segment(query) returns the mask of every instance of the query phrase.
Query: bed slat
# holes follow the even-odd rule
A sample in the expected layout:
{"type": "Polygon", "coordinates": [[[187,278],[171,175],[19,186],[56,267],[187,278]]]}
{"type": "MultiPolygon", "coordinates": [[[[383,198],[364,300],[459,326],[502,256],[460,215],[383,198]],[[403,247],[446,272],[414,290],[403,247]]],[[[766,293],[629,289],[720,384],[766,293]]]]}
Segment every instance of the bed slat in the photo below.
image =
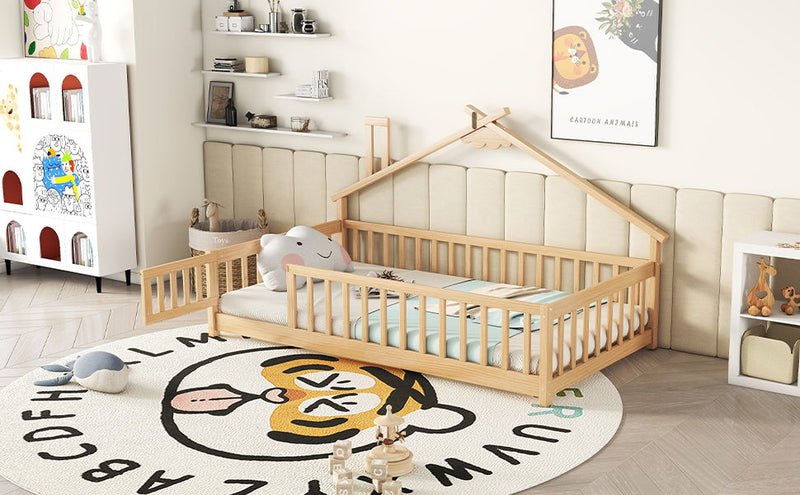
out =
{"type": "Polygon", "coordinates": [[[314,300],[314,281],[311,277],[307,277],[306,283],[307,291],[307,331],[312,332],[315,330],[315,323],[314,300]]]}
{"type": "Polygon", "coordinates": [[[332,309],[332,302],[331,281],[326,279],[324,282],[325,311],[326,333],[331,336],[333,332],[332,309]]]}
{"type": "Polygon", "coordinates": [[[532,354],[531,349],[532,317],[530,313],[525,313],[523,317],[523,374],[531,374],[531,368],[532,354]]]}
{"type": "Polygon", "coordinates": [[[466,363],[467,357],[467,326],[466,307],[466,303],[462,302],[459,305],[459,360],[466,363]]]}
{"type": "Polygon", "coordinates": [[[297,328],[297,308],[296,275],[290,273],[287,278],[287,323],[288,327],[293,329],[297,328]]]}
{"type": "Polygon", "coordinates": [[[360,300],[361,298],[361,340],[364,342],[369,342],[369,329],[368,306],[368,292],[369,288],[366,286],[362,286],[360,300]]]}
{"type": "Polygon", "coordinates": [[[502,348],[501,365],[502,369],[507,370],[509,369],[509,322],[510,318],[509,314],[509,310],[505,309],[502,312],[501,326],[502,332],[502,341],[501,350],[502,348]]]}
{"type": "Polygon", "coordinates": [[[444,358],[446,357],[446,312],[446,300],[440,297],[439,302],[439,337],[438,335],[439,343],[439,357],[444,358]]]}
{"type": "Polygon", "coordinates": [[[419,352],[424,354],[427,353],[427,339],[426,301],[426,296],[420,295],[418,299],[419,311],[419,324],[418,322],[419,329],[418,342],[419,352]]]}
{"type": "Polygon", "coordinates": [[[171,309],[175,309],[178,305],[178,291],[177,276],[176,272],[172,272],[169,274],[170,282],[170,304],[171,309]]]}
{"type": "Polygon", "coordinates": [[[403,350],[407,350],[407,295],[401,291],[399,299],[399,309],[400,313],[399,315],[400,337],[399,348],[403,350]]]}
{"type": "Polygon", "coordinates": [[[343,313],[343,332],[344,338],[349,339],[351,338],[350,298],[350,284],[346,283],[342,283],[342,291],[343,313]]]}
{"type": "Polygon", "coordinates": [[[482,304],[480,307],[481,318],[480,327],[480,340],[481,362],[482,365],[486,366],[488,362],[488,307],[482,304]]]}
{"type": "Polygon", "coordinates": [[[577,357],[576,355],[577,353],[577,310],[573,310],[571,314],[570,331],[570,369],[575,369],[577,357]]]}
{"type": "Polygon", "coordinates": [[[557,370],[559,375],[563,374],[564,366],[564,334],[565,330],[564,325],[564,316],[559,316],[557,323],[557,357],[558,363],[557,370]]]}
{"type": "Polygon", "coordinates": [[[381,345],[384,346],[388,345],[388,333],[387,310],[387,293],[386,289],[380,288],[380,313],[381,335],[381,345]]]}

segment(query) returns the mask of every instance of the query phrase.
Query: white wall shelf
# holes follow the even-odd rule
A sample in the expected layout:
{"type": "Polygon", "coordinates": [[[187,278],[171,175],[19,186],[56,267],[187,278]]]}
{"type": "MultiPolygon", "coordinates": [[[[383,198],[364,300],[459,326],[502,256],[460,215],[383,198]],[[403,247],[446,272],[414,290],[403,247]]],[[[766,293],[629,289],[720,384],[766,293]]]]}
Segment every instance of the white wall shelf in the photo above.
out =
{"type": "Polygon", "coordinates": [[[213,34],[219,35],[236,36],[265,37],[277,37],[300,38],[321,38],[330,37],[331,33],[298,34],[300,33],[278,33],[256,32],[237,32],[215,31],[209,31],[213,34]]]}
{"type": "Polygon", "coordinates": [[[230,72],[209,70],[202,70],[201,72],[205,74],[217,76],[241,77],[254,78],[265,78],[276,77],[282,74],[278,72],[260,73],[234,72],[230,72]]]}
{"type": "Polygon", "coordinates": [[[254,128],[245,124],[240,124],[234,127],[221,124],[216,124],[204,122],[195,122],[191,124],[198,127],[237,131],[265,133],[287,135],[298,137],[321,138],[330,139],[347,136],[346,133],[326,131],[295,132],[288,128],[268,128],[270,129],[254,128]]]}
{"type": "Polygon", "coordinates": [[[279,94],[274,96],[275,98],[280,99],[293,100],[298,101],[319,102],[332,100],[334,99],[332,96],[320,98],[309,97],[305,97],[297,96],[293,94],[279,94]]]}
{"type": "Polygon", "coordinates": [[[800,397],[800,388],[797,381],[791,384],[786,384],[748,376],[741,374],[741,350],[743,334],[749,329],[762,324],[776,324],[800,327],[800,312],[790,316],[782,312],[780,307],[783,302],[778,291],[773,287],[776,299],[770,316],[752,316],[747,311],[747,295],[758,279],[759,271],[755,264],[762,256],[767,263],[775,265],[775,259],[792,260],[800,261],[800,250],[778,247],[779,243],[792,243],[800,241],[800,235],[780,232],[763,231],[734,243],[731,298],[731,311],[728,380],[730,384],[770,391],[800,397]]]}

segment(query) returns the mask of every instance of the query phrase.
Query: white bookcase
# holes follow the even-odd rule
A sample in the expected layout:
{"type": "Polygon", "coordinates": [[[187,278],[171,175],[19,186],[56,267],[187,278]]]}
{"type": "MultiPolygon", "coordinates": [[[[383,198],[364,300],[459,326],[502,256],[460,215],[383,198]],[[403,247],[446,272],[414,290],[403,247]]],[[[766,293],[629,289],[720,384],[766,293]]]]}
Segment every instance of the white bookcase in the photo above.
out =
{"type": "MultiPolygon", "coordinates": [[[[761,325],[778,324],[788,326],[800,327],[800,312],[790,316],[781,311],[780,307],[785,301],[780,298],[780,284],[773,284],[772,290],[777,298],[770,316],[753,316],[748,313],[747,296],[758,279],[759,273],[756,263],[763,257],[767,263],[778,266],[778,278],[783,270],[790,270],[795,273],[798,267],[790,267],[794,261],[800,261],[800,249],[796,249],[777,246],[781,244],[792,244],[800,241],[800,234],[763,231],[735,243],[733,253],[733,270],[731,300],[731,320],[728,377],[728,382],[732,384],[791,395],[800,396],[800,389],[797,382],[786,384],[748,376],[741,374],[741,353],[742,337],[748,329],[761,325]]],[[[800,278],[795,285],[800,289],[800,278]]]]}
{"type": "Polygon", "coordinates": [[[76,61],[26,58],[22,59],[0,59],[0,96],[3,108],[0,117],[0,175],[2,179],[2,202],[0,206],[0,223],[4,228],[0,251],[10,275],[10,261],[26,263],[94,276],[98,293],[101,289],[101,277],[123,272],[130,284],[130,270],[137,266],[134,217],[126,65],[116,63],[91,63],[76,61]],[[48,113],[50,118],[37,118],[48,113]]]}

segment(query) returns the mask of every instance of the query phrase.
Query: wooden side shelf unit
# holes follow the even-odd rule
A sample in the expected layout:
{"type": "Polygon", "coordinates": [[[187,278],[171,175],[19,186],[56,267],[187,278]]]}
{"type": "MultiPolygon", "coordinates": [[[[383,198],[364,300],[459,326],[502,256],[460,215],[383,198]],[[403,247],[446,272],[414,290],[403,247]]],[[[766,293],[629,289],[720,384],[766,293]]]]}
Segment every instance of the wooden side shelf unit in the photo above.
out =
{"type": "MultiPolygon", "coordinates": [[[[759,273],[756,263],[763,257],[766,262],[774,265],[778,260],[784,265],[792,260],[800,262],[800,250],[787,247],[779,247],[779,244],[791,244],[800,241],[800,235],[796,234],[767,231],[763,231],[736,242],[733,251],[733,270],[731,297],[731,319],[728,372],[728,383],[736,385],[796,396],[800,396],[800,387],[797,382],[786,384],[741,374],[741,350],[743,336],[747,330],[760,326],[780,325],[800,328],[800,312],[790,315],[785,314],[780,307],[785,301],[780,298],[780,287],[772,287],[776,300],[770,316],[753,316],[748,313],[747,296],[757,281],[759,273]]],[[[792,351],[787,347],[787,352],[792,351]]]]}
{"type": "Polygon", "coordinates": [[[0,225],[6,230],[0,249],[9,275],[12,261],[94,276],[97,290],[101,291],[101,277],[124,272],[129,284],[131,269],[137,266],[134,216],[126,68],[125,64],[25,58],[0,60],[0,87],[4,98],[17,111],[13,121],[19,124],[19,131],[0,128],[2,199],[0,206],[0,225]]]}

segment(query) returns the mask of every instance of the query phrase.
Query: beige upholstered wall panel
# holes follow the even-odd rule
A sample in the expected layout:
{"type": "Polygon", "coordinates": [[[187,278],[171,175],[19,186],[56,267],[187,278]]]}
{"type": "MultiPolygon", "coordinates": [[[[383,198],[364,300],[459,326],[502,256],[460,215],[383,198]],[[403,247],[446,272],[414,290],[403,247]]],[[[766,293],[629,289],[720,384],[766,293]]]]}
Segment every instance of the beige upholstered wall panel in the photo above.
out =
{"type": "Polygon", "coordinates": [[[243,145],[233,145],[233,211],[228,210],[224,216],[230,215],[235,218],[256,219],[258,210],[263,207],[263,191],[261,180],[263,175],[262,158],[262,148],[257,146],[243,145]]]}
{"type": "MultiPolygon", "coordinates": [[[[505,172],[501,170],[478,168],[468,168],[467,173],[466,220],[466,235],[502,239],[505,234],[505,172]]],[[[489,254],[489,279],[493,281],[500,281],[500,253],[492,250],[489,254]]],[[[475,266],[483,270],[482,266],[479,264],[475,266]]],[[[460,256],[456,255],[457,262],[460,256]]],[[[478,258],[482,263],[482,257],[478,258]]]]}
{"type": "MultiPolygon", "coordinates": [[[[542,245],[544,241],[545,176],[538,174],[523,172],[508,172],[505,176],[505,238],[509,240],[542,245]]],[[[511,282],[520,285],[534,285],[536,278],[536,258],[530,255],[525,258],[524,280],[517,280],[515,275],[511,282]]],[[[512,255],[509,259],[508,270],[516,275],[519,261],[512,255]]]]}
{"type": "Polygon", "coordinates": [[[683,189],[677,192],[676,218],[675,268],[673,286],[673,314],[671,344],[674,349],[715,356],[717,349],[717,330],[719,311],[719,287],[723,197],[721,193],[701,190],[683,189]]]}
{"type": "Polygon", "coordinates": [[[303,151],[294,151],[295,223],[299,225],[316,225],[327,221],[327,194],[325,160],[325,154],[317,152],[303,151]]]}
{"type": "Polygon", "coordinates": [[[264,190],[263,194],[265,211],[270,224],[270,231],[278,233],[286,231],[295,225],[294,202],[294,185],[293,154],[291,150],[275,148],[264,148],[262,153],[263,177],[262,183],[264,190]]]}
{"type": "MultiPolygon", "coordinates": [[[[586,213],[586,251],[623,255],[627,256],[629,251],[629,237],[630,223],[594,199],[587,196],[586,213]]],[[[613,181],[598,180],[593,183],[627,206],[630,206],[630,184],[613,181]]],[[[600,272],[600,281],[606,280],[614,276],[611,266],[602,266],[600,272]]],[[[593,278],[593,267],[590,265],[585,268],[584,286],[590,285],[593,278]]]]}
{"type": "MultiPolygon", "coordinates": [[[[326,190],[325,199],[327,206],[327,220],[330,221],[339,219],[338,205],[330,200],[331,195],[358,181],[359,165],[359,158],[352,155],[330,154],[326,156],[325,176],[326,182],[326,190]]],[[[351,219],[359,219],[359,206],[358,195],[357,193],[348,200],[348,217],[351,219]]]]}
{"type": "MultiPolygon", "coordinates": [[[[418,163],[394,175],[394,195],[394,225],[428,230],[430,221],[430,203],[424,199],[429,195],[429,165],[424,163],[418,163]]],[[[408,238],[405,242],[405,267],[413,267],[415,262],[414,253],[414,241],[408,238]]]]}
{"type": "MultiPolygon", "coordinates": [[[[545,220],[544,224],[545,238],[545,245],[584,250],[586,243],[586,194],[571,185],[566,180],[556,176],[548,176],[545,182],[545,220]]],[[[572,261],[564,261],[562,265],[562,283],[561,290],[573,291],[572,261]]],[[[547,259],[545,263],[544,286],[552,287],[555,281],[553,260],[547,259]]]]}
{"type": "MultiPolygon", "coordinates": [[[[223,205],[232,210],[234,205],[233,188],[233,148],[230,143],[204,142],[204,172],[206,197],[223,205]]],[[[221,210],[222,217],[230,217],[234,215],[232,211],[221,210]]]]}
{"type": "MultiPolygon", "coordinates": [[[[429,197],[430,209],[430,229],[446,232],[462,234],[466,233],[467,203],[467,169],[460,166],[436,164],[430,166],[429,173],[430,193],[429,197]]],[[[446,270],[447,266],[447,249],[443,244],[439,249],[439,271],[446,270]]]]}
{"type": "MultiPolygon", "coordinates": [[[[631,189],[631,207],[635,210],[667,232],[671,236],[662,247],[662,256],[658,340],[661,347],[670,347],[671,339],[672,311],[672,298],[675,234],[676,196],[677,191],[673,188],[663,186],[643,185],[633,185],[631,189]]],[[[630,231],[630,256],[642,258],[649,258],[650,252],[650,238],[638,228],[631,226],[630,231]]]]}
{"type": "Polygon", "coordinates": [[[771,230],[772,218],[773,199],[768,197],[740,194],[728,194],[724,196],[723,209],[723,221],[721,263],[717,349],[717,355],[721,357],[728,357],[729,346],[733,243],[758,231],[771,230]]]}

